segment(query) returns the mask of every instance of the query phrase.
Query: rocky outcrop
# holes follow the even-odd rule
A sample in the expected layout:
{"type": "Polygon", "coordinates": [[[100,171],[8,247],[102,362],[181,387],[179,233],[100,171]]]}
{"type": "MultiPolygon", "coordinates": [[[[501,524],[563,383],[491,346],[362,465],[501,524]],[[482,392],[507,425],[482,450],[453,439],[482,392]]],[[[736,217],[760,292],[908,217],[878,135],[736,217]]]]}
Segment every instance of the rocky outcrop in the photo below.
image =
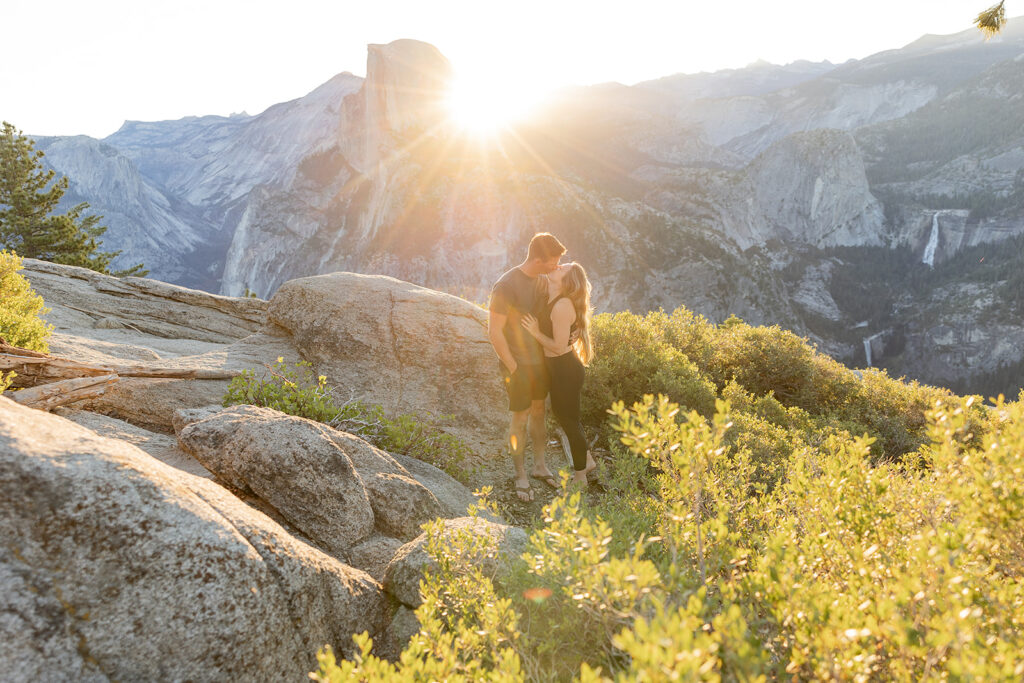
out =
{"type": "MultiPolygon", "coordinates": [[[[402,39],[386,44],[372,44],[368,46],[367,73],[364,90],[367,132],[403,133],[414,127],[419,134],[446,120],[445,102],[449,91],[452,69],[447,59],[432,45],[416,40],[402,39]]],[[[374,163],[381,159],[380,149],[369,149],[369,160],[374,163]]]]}
{"type": "Polygon", "coordinates": [[[793,135],[778,142],[755,159],[745,170],[741,180],[735,188],[735,201],[727,201],[723,206],[723,232],[743,249],[773,240],[789,241],[818,247],[884,245],[884,215],[881,205],[870,192],[862,158],[855,142],[848,133],[834,130],[819,130],[793,135]]]}
{"type": "Polygon", "coordinates": [[[349,459],[332,442],[321,427],[310,421],[251,406],[238,406],[230,408],[184,427],[178,436],[182,447],[231,488],[255,495],[276,509],[290,522],[329,551],[340,554],[367,536],[373,530],[374,518],[365,487],[349,459]]]}
{"type": "MultiPolygon", "coordinates": [[[[444,521],[441,536],[448,544],[457,543],[460,536],[466,535],[484,538],[488,541],[485,546],[489,549],[475,561],[484,573],[499,580],[511,564],[524,552],[527,542],[525,530],[474,517],[463,517],[444,521]]],[[[419,585],[426,572],[437,568],[437,564],[426,551],[427,536],[426,532],[400,548],[388,566],[385,574],[384,587],[390,595],[408,607],[417,608],[422,602],[419,585]]]]}
{"type": "Polygon", "coordinates": [[[388,412],[453,416],[452,430],[475,446],[496,444],[507,418],[504,396],[497,378],[496,359],[486,336],[486,311],[464,300],[386,277],[338,273],[290,281],[281,287],[269,303],[268,320],[288,332],[296,349],[331,381],[343,381],[342,390],[373,403],[381,404],[388,412]]]}
{"type": "Polygon", "coordinates": [[[96,336],[113,335],[126,330],[137,337],[140,333],[158,338],[227,344],[240,339],[258,330],[265,316],[266,302],[258,299],[223,297],[146,278],[115,278],[87,269],[25,258],[23,273],[37,293],[43,297],[51,311],[45,318],[60,332],[66,330],[79,331],[90,328],[102,331],[96,336]]]}
{"type": "Polygon", "coordinates": [[[389,535],[406,540],[417,536],[421,524],[444,514],[435,496],[387,454],[353,436],[312,421],[253,406],[234,406],[211,414],[191,413],[199,420],[184,425],[188,414],[178,414],[178,439],[184,449],[233,489],[252,494],[279,511],[285,519],[331,552],[341,555],[371,534],[374,527],[389,535]]]}
{"type": "Polygon", "coordinates": [[[164,465],[128,443],[102,437],[62,418],[22,407],[0,397],[0,614],[0,658],[4,663],[4,677],[14,680],[298,680],[315,666],[314,653],[327,642],[342,652],[351,652],[351,634],[365,630],[380,634],[388,617],[378,582],[290,536],[285,530],[214,483],[164,465]]]}
{"type": "MultiPolygon", "coordinates": [[[[989,284],[955,284],[936,287],[927,298],[923,306],[904,297],[897,304],[894,320],[900,325],[906,348],[901,349],[899,371],[913,377],[937,378],[945,384],[963,383],[974,374],[987,373],[994,375],[1007,368],[1020,367],[1024,345],[1024,327],[1019,316],[1009,317],[995,323],[1012,305],[1000,290],[1001,281],[989,284]]],[[[1005,392],[1012,398],[1020,389],[1012,386],[1005,392]]]]}
{"type": "Polygon", "coordinates": [[[214,480],[213,475],[194,458],[181,449],[176,438],[168,435],[149,431],[124,421],[104,415],[82,410],[68,409],[57,409],[56,413],[69,420],[90,430],[103,437],[120,440],[134,445],[154,458],[170,466],[196,476],[214,480]]]}

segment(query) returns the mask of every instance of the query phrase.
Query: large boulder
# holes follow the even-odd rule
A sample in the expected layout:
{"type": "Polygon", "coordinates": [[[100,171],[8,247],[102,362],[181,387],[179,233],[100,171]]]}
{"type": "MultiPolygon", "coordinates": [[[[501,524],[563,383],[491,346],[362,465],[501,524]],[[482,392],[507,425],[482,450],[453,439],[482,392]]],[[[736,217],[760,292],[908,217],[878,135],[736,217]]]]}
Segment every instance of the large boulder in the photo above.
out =
{"type": "Polygon", "coordinates": [[[382,405],[389,412],[453,416],[452,430],[480,452],[498,453],[507,421],[506,403],[497,370],[497,361],[487,337],[487,312],[462,299],[388,277],[335,273],[285,282],[269,302],[268,321],[289,331],[294,347],[332,383],[366,401],[382,405]]]}
{"type": "Polygon", "coordinates": [[[326,643],[347,654],[352,650],[351,634],[365,630],[380,634],[389,616],[378,582],[295,538],[213,482],[164,465],[127,442],[104,438],[63,418],[28,409],[0,397],[0,570],[0,667],[6,680],[299,680],[315,666],[314,653],[326,643]]]}
{"type": "MultiPolygon", "coordinates": [[[[23,273],[51,310],[43,317],[55,327],[50,343],[52,354],[88,363],[125,363],[178,368],[183,370],[264,371],[264,366],[283,356],[290,364],[301,359],[282,330],[265,325],[267,302],[258,299],[221,296],[145,278],[118,278],[76,267],[25,258],[23,273]]],[[[220,402],[228,387],[227,380],[198,380],[123,378],[100,397],[77,406],[125,420],[154,431],[171,432],[171,418],[176,410],[220,402]]]]}
{"type": "Polygon", "coordinates": [[[421,532],[420,526],[425,522],[446,515],[446,507],[441,504],[431,488],[422,482],[390,454],[351,434],[328,428],[327,433],[337,446],[350,458],[365,484],[378,526],[383,532],[406,541],[413,539],[421,532]]]}
{"type": "Polygon", "coordinates": [[[391,456],[352,435],[306,419],[255,406],[236,406],[215,411],[209,408],[178,412],[175,419],[181,446],[233,488],[255,495],[276,509],[295,526],[333,552],[344,553],[349,547],[367,537],[374,527],[385,534],[404,540],[416,538],[423,523],[443,515],[445,510],[433,494],[391,456]]]}
{"type": "MultiPolygon", "coordinates": [[[[441,536],[449,544],[456,543],[462,534],[487,538],[492,550],[475,559],[484,572],[500,580],[507,569],[525,550],[528,537],[523,529],[474,517],[463,517],[444,521],[441,536]]],[[[437,568],[437,564],[426,551],[427,536],[425,532],[399,549],[385,571],[384,590],[401,603],[412,608],[418,607],[422,601],[419,585],[426,572],[437,568]]]]}
{"type": "Polygon", "coordinates": [[[258,497],[276,509],[291,523],[329,551],[340,554],[370,534],[374,526],[374,516],[364,483],[347,455],[337,447],[326,432],[327,428],[312,421],[253,406],[233,406],[184,427],[178,435],[180,446],[230,487],[258,497]]]}

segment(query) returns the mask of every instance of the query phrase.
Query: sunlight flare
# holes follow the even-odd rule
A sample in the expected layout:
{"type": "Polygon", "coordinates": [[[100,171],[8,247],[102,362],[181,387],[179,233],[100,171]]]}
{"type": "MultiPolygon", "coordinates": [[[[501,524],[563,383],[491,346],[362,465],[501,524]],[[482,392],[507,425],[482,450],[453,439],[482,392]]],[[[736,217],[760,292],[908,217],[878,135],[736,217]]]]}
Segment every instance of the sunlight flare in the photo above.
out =
{"type": "Polygon", "coordinates": [[[478,135],[491,135],[525,118],[533,112],[543,97],[541,90],[527,82],[518,82],[482,69],[479,73],[459,72],[451,85],[447,101],[448,108],[452,123],[461,130],[478,135]]]}

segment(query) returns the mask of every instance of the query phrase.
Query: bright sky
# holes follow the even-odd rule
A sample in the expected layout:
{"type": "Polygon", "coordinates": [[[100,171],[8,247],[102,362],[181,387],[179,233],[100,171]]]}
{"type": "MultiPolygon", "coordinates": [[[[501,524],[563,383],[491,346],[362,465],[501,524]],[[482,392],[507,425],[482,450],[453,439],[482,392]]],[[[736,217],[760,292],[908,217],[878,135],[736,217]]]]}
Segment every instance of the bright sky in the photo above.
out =
{"type": "MultiPolygon", "coordinates": [[[[126,120],[160,120],[207,114],[258,113],[273,104],[301,96],[343,70],[365,76],[366,45],[410,37],[432,43],[444,53],[464,80],[484,91],[496,85],[526,101],[558,87],[616,81],[628,84],[677,73],[741,67],[759,58],[782,64],[799,59],[843,61],[902,46],[926,33],[946,34],[969,28],[972,18],[995,0],[732,0],[728,2],[680,0],[507,0],[500,2],[485,0],[356,0],[344,3],[306,0],[47,0],[4,0],[0,16],[0,116],[30,135],[111,134],[126,120]]],[[[1007,16],[1024,13],[1024,0],[1008,0],[1007,16]]]]}

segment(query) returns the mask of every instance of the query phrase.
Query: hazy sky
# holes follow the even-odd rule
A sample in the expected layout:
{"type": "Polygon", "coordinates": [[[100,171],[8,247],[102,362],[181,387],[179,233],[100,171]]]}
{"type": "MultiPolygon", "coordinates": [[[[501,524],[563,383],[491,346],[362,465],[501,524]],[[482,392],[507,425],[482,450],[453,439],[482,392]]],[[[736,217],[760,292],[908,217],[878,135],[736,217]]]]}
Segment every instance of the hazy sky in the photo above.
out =
{"type": "MultiPolygon", "coordinates": [[[[0,118],[33,135],[86,134],[101,137],[114,132],[125,119],[158,120],[205,114],[258,113],[272,104],[300,97],[342,70],[365,75],[365,45],[412,37],[435,44],[469,82],[498,84],[525,100],[558,86],[613,81],[632,83],[675,73],[739,67],[761,58],[778,64],[803,59],[839,62],[902,46],[925,33],[950,33],[969,28],[972,18],[994,0],[733,0],[729,2],[677,0],[621,0],[617,2],[562,0],[469,1],[421,0],[362,0],[343,2],[236,0],[92,0],[4,0],[0,13],[0,118]]],[[[1024,0],[1008,0],[1007,16],[1024,13],[1024,0]]]]}

